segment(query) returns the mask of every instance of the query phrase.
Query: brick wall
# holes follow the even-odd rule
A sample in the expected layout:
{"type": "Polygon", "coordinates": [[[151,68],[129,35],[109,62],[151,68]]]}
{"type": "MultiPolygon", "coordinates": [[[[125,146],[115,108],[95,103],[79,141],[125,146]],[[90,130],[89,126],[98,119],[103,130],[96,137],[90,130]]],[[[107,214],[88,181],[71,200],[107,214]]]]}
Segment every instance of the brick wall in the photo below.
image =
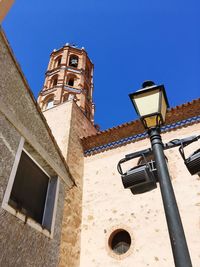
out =
{"type": "Polygon", "coordinates": [[[47,121],[69,167],[71,173],[77,185],[66,191],[65,199],[64,212],[62,226],[62,232],[59,267],[78,267],[80,258],[80,232],[82,212],[82,192],[83,182],[84,160],[83,151],[80,138],[86,136],[97,133],[93,125],[85,116],[78,106],[72,101],[68,101],[44,112],[44,116],[46,117],[47,121]]]}
{"type": "Polygon", "coordinates": [[[66,194],[63,220],[62,237],[60,259],[59,267],[78,267],[80,259],[80,238],[82,210],[82,192],[83,182],[84,160],[83,152],[81,144],[80,137],[81,137],[96,133],[96,130],[89,120],[85,116],[77,106],[75,103],[72,103],[72,107],[71,122],[70,127],[68,148],[67,159],[67,163],[70,169],[70,171],[77,185],[70,190],[66,194]]]}

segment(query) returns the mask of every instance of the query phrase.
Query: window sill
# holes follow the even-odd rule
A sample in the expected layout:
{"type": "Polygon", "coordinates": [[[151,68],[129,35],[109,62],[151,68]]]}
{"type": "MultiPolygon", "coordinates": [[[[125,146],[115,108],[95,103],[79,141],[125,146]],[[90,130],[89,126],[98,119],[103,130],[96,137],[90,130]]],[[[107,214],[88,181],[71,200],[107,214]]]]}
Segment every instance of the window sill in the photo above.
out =
{"type": "Polygon", "coordinates": [[[26,218],[26,216],[19,211],[16,210],[8,204],[4,203],[2,204],[2,208],[8,212],[24,222],[26,224],[27,224],[39,232],[43,234],[47,237],[53,239],[53,232],[51,233],[47,230],[43,228],[42,227],[41,225],[32,219],[30,218],[26,218]]]}

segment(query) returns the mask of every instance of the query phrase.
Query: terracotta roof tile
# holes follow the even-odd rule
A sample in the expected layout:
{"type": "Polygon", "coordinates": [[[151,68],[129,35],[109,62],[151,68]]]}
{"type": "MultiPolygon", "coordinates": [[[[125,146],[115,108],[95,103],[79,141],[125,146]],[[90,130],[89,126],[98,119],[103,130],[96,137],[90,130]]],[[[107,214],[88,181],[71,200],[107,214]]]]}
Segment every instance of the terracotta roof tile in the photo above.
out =
{"type": "MultiPolygon", "coordinates": [[[[127,137],[139,134],[144,132],[144,128],[140,120],[133,120],[135,121],[128,122],[123,124],[103,131],[97,132],[97,134],[91,136],[85,137],[81,139],[84,151],[90,149],[94,147],[101,146],[109,143],[114,142],[127,137]]],[[[174,107],[168,110],[166,116],[166,121],[165,125],[167,125],[196,116],[200,115],[200,98],[190,102],[182,104],[182,105],[174,107]]]]}

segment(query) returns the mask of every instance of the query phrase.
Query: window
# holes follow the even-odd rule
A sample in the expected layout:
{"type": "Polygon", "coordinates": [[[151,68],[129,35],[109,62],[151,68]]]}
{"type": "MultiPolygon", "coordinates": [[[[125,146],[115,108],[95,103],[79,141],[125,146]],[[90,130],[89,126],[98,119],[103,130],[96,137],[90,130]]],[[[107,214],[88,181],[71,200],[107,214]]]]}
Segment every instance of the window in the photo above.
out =
{"type": "Polygon", "coordinates": [[[23,151],[22,152],[20,160],[17,170],[11,193],[9,201],[9,205],[11,206],[25,215],[32,218],[39,223],[42,224],[43,215],[44,211],[46,196],[48,187],[49,177],[43,172],[39,166],[35,164],[31,158],[23,151]]]}
{"type": "Polygon", "coordinates": [[[53,87],[57,85],[58,81],[58,75],[54,75],[51,79],[51,87],[53,87]]]}
{"type": "Polygon", "coordinates": [[[56,58],[55,61],[55,67],[59,67],[61,64],[62,56],[60,56],[56,58]]]}
{"type": "Polygon", "coordinates": [[[53,107],[54,105],[54,100],[55,99],[51,98],[47,101],[46,106],[46,110],[47,110],[53,107]]]}
{"type": "Polygon", "coordinates": [[[74,78],[70,78],[68,82],[69,87],[70,86],[74,86],[74,78]]]}
{"type": "Polygon", "coordinates": [[[56,86],[57,84],[57,82],[58,80],[56,76],[52,81],[53,86],[56,86]]]}
{"type": "Polygon", "coordinates": [[[71,55],[69,61],[69,66],[71,66],[77,68],[78,66],[78,56],[74,55],[71,55]]]}
{"type": "Polygon", "coordinates": [[[3,201],[2,207],[13,214],[26,222],[37,229],[41,231],[45,232],[45,228],[49,233],[49,237],[51,236],[54,224],[54,220],[55,216],[54,212],[55,210],[55,204],[57,197],[58,185],[58,181],[57,177],[50,177],[46,171],[40,166],[38,162],[34,160],[28,152],[23,148],[24,144],[24,140],[22,137],[20,143],[17,153],[10,177],[3,201]],[[41,229],[36,226],[36,224],[41,226],[41,229]]]}
{"type": "Polygon", "coordinates": [[[131,237],[129,233],[126,230],[120,229],[116,230],[115,230],[111,235],[109,239],[109,245],[112,250],[115,254],[120,255],[125,254],[129,249],[131,245],[131,237]]]}

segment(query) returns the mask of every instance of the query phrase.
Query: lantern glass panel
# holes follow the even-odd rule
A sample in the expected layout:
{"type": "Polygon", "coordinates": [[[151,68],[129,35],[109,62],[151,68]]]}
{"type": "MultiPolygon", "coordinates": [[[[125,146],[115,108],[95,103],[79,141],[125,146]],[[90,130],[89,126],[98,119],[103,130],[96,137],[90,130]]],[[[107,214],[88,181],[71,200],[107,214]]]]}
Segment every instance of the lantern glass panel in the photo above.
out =
{"type": "Polygon", "coordinates": [[[163,92],[162,90],[162,94],[161,107],[161,112],[163,120],[163,122],[165,122],[165,118],[167,109],[167,103],[163,92]]]}
{"type": "MultiPolygon", "coordinates": [[[[141,89],[141,91],[140,94],[137,94],[133,96],[134,101],[140,116],[145,116],[150,115],[154,113],[158,113],[159,111],[159,102],[160,90],[158,89],[154,89],[156,90],[151,90],[143,93],[141,89]]],[[[152,118],[154,121],[153,117],[149,119],[151,120],[152,118]]]]}
{"type": "Polygon", "coordinates": [[[158,123],[158,115],[156,115],[149,117],[145,117],[144,119],[146,127],[149,128],[156,127],[158,123]]]}

